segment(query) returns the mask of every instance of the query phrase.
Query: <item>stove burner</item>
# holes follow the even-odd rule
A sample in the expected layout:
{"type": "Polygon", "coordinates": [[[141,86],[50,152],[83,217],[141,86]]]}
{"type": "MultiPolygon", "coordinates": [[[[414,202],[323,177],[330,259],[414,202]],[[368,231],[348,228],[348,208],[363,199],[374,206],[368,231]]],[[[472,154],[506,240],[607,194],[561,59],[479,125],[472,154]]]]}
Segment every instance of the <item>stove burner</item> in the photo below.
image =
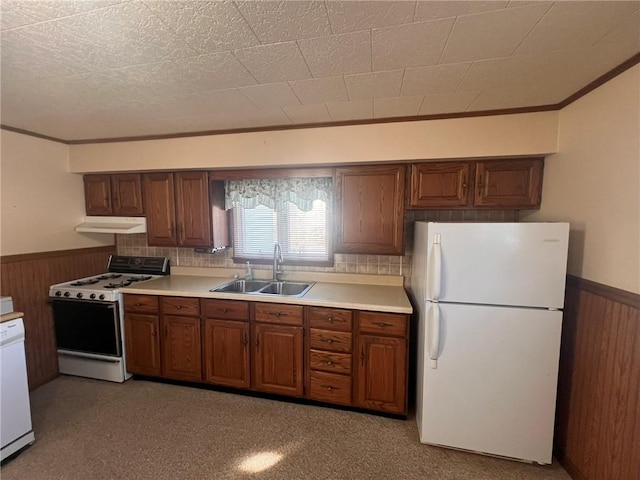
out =
{"type": "Polygon", "coordinates": [[[149,280],[153,277],[149,275],[148,276],[132,277],[128,278],[127,281],[132,282],[136,282],[149,280]]]}
{"type": "Polygon", "coordinates": [[[122,276],[121,274],[117,274],[113,273],[115,274],[105,274],[100,276],[95,279],[99,280],[105,280],[118,278],[122,276]]]}
{"type": "Polygon", "coordinates": [[[110,283],[104,286],[103,288],[108,289],[114,289],[129,286],[132,282],[128,280],[124,281],[123,281],[115,283],[110,283]]]}
{"type": "Polygon", "coordinates": [[[95,278],[90,278],[92,279],[82,280],[76,281],[72,283],[70,283],[70,286],[82,286],[91,285],[99,282],[99,279],[95,278]]]}

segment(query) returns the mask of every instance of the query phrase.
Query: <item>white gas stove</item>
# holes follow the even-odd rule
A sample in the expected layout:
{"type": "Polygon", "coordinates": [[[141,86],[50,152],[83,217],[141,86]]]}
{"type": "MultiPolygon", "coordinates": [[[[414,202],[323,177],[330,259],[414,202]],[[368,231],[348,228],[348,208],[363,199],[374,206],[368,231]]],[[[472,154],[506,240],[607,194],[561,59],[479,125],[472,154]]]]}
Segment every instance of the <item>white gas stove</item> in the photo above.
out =
{"type": "Polygon", "coordinates": [[[170,274],[170,259],[163,257],[149,257],[115,256],[111,255],[106,273],[50,286],[49,294],[53,307],[60,373],[87,377],[119,382],[123,382],[131,376],[126,370],[124,315],[121,288],[137,283],[148,281],[170,274]]]}
{"type": "Polygon", "coordinates": [[[140,257],[116,256],[112,255],[109,260],[107,273],[102,274],[53,285],[49,288],[49,296],[53,298],[76,299],[87,301],[99,301],[112,302],[121,300],[119,289],[135,283],[151,280],[170,273],[170,262],[168,258],[162,257],[140,257]]]}

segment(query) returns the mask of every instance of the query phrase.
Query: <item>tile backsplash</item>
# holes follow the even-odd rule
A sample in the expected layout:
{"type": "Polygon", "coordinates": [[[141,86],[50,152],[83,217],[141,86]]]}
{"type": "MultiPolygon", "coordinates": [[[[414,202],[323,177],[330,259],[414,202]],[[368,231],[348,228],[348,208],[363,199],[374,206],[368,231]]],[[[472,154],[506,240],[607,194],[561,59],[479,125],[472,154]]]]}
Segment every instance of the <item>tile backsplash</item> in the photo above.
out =
{"type": "MultiPolygon", "coordinates": [[[[411,273],[411,249],[413,241],[413,221],[465,222],[480,221],[503,222],[518,221],[518,211],[462,210],[407,210],[405,217],[405,248],[406,254],[402,256],[378,255],[335,254],[333,267],[286,266],[286,270],[337,273],[355,273],[398,276],[403,276],[405,286],[409,285],[411,273]]],[[[244,268],[244,264],[234,264],[233,259],[233,249],[229,248],[212,254],[199,253],[190,248],[164,247],[156,247],[148,246],[146,234],[131,234],[129,235],[116,235],[117,252],[121,255],[158,256],[169,257],[174,266],[190,267],[244,268]]],[[[270,270],[272,265],[253,265],[256,270],[270,270]]]]}

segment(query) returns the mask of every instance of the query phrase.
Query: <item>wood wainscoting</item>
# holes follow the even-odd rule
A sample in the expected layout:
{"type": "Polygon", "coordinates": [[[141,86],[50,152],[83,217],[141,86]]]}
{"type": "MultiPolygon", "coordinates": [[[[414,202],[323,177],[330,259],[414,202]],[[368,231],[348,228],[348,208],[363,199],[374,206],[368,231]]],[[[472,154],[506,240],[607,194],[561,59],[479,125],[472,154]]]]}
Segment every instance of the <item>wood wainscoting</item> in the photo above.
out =
{"type": "Polygon", "coordinates": [[[116,245],[110,246],[7,256],[0,257],[0,295],[13,297],[15,311],[24,312],[25,339],[29,388],[33,389],[54,379],[58,374],[58,367],[52,309],[49,303],[48,291],[50,285],[75,279],[99,274],[105,272],[109,255],[116,253],[116,245]]]}
{"type": "Polygon", "coordinates": [[[568,275],[561,352],[555,439],[555,454],[575,480],[638,480],[640,476],[640,295],[631,293],[568,275]]]}

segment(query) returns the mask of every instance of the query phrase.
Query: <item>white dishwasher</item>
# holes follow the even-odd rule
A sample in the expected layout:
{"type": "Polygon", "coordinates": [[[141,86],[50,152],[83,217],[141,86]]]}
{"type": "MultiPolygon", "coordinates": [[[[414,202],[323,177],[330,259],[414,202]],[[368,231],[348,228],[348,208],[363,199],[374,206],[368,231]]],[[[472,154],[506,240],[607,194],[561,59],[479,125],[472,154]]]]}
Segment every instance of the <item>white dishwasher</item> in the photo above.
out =
{"type": "MultiPolygon", "coordinates": [[[[35,439],[32,428],[24,343],[25,335],[24,324],[22,318],[17,318],[0,323],[0,366],[1,371],[0,382],[0,425],[1,461],[28,445],[34,443],[35,439]]],[[[2,301],[1,314],[9,313],[13,310],[11,301],[4,297],[2,301]]]]}

